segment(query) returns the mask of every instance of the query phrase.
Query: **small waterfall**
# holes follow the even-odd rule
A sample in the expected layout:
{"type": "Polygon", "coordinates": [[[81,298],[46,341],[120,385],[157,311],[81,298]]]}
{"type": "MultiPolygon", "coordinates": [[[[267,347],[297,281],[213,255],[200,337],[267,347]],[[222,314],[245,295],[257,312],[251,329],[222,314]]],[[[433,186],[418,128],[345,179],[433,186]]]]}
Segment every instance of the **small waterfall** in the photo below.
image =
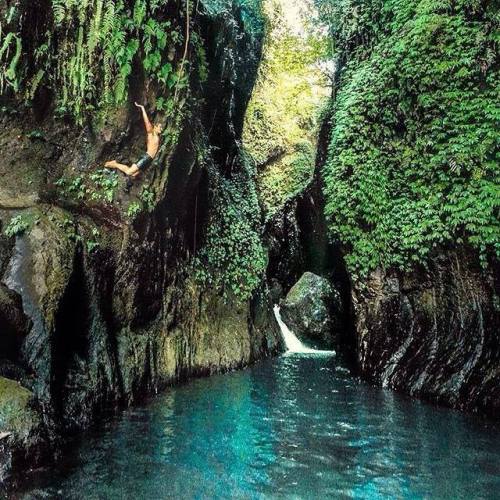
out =
{"type": "Polygon", "coordinates": [[[277,321],[280,327],[287,349],[287,354],[297,353],[308,354],[312,354],[335,355],[335,351],[317,350],[309,348],[302,343],[296,336],[287,326],[283,321],[281,317],[280,311],[280,307],[276,304],[274,307],[274,313],[277,321]]]}

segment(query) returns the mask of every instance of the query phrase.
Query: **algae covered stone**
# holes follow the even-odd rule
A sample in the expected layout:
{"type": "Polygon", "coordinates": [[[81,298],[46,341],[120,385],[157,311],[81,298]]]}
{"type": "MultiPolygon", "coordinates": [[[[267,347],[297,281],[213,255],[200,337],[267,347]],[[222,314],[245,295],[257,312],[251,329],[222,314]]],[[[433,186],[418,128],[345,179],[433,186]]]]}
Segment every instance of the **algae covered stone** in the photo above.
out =
{"type": "Polygon", "coordinates": [[[40,456],[40,452],[45,442],[45,435],[41,418],[34,405],[33,393],[24,387],[16,381],[0,377],[0,485],[10,479],[13,468],[30,460],[40,456]]]}
{"type": "Polygon", "coordinates": [[[36,412],[31,406],[33,397],[32,393],[17,382],[6,378],[0,377],[0,434],[7,434],[11,435],[17,440],[25,441],[29,440],[40,424],[40,420],[36,412]]]}
{"type": "Polygon", "coordinates": [[[341,306],[340,296],[327,279],[306,271],[292,288],[287,295],[281,306],[281,312],[283,319],[289,328],[302,340],[310,345],[314,344],[331,347],[335,345],[338,332],[337,319],[341,306]]]}

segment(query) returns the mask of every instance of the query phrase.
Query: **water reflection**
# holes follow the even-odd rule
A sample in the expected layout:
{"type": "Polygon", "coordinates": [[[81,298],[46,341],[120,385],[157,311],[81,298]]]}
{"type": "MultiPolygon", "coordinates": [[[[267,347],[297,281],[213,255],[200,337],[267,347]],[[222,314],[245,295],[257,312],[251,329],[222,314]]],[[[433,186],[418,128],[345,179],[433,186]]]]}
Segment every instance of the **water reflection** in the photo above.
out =
{"type": "Polygon", "coordinates": [[[370,387],[354,379],[337,367],[335,359],[291,355],[261,364],[248,371],[197,381],[172,390],[147,407],[134,409],[123,414],[119,420],[104,426],[97,435],[88,437],[62,467],[39,476],[20,496],[26,498],[58,497],[65,498],[267,498],[271,497],[320,498],[498,498],[500,494],[500,439],[498,427],[461,414],[410,400],[388,391],[370,387]]]}

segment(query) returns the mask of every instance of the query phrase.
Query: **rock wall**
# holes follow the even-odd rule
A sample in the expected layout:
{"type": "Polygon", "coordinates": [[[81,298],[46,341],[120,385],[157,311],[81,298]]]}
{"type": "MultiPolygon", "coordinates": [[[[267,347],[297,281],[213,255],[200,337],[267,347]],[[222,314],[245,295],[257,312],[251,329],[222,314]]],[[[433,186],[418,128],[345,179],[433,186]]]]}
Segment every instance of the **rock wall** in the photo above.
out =
{"type": "Polygon", "coordinates": [[[0,148],[11,153],[0,158],[0,174],[5,181],[0,187],[0,229],[4,230],[14,216],[29,212],[31,227],[15,238],[0,237],[0,327],[0,377],[1,384],[16,384],[16,390],[0,391],[0,405],[7,405],[6,397],[17,401],[18,417],[27,423],[21,431],[0,413],[0,453],[2,480],[8,477],[10,470],[30,465],[54,451],[58,438],[87,427],[103,409],[130,404],[180,379],[239,368],[280,350],[280,337],[265,284],[248,303],[228,303],[215,291],[201,287],[194,279],[190,261],[201,245],[210,206],[207,199],[211,183],[204,166],[208,158],[223,173],[241,169],[239,144],[244,114],[255,78],[261,50],[261,33],[249,30],[238,2],[226,2],[230,7],[217,8],[218,3],[202,2],[193,23],[203,42],[207,66],[207,81],[191,80],[189,104],[175,146],[162,155],[142,182],[134,185],[131,193],[122,192],[123,179],[113,204],[101,202],[77,203],[56,198],[54,182],[64,174],[85,174],[112,157],[131,158],[144,147],[143,127],[132,101],[153,98],[148,81],[136,82],[129,104],[113,111],[102,127],[78,127],[70,121],[55,120],[49,112],[39,118],[12,98],[3,98],[7,111],[0,116],[0,148]],[[129,219],[125,214],[127,205],[140,197],[141,183],[151,186],[155,194],[151,209],[129,219]],[[94,249],[87,244],[98,231],[100,244],[94,249]]]}
{"type": "Polygon", "coordinates": [[[374,272],[367,281],[359,286],[354,293],[359,365],[363,376],[380,385],[405,392],[411,395],[465,410],[476,411],[498,418],[500,410],[500,313],[498,305],[498,276],[481,269],[474,254],[460,249],[436,256],[426,270],[418,270],[411,273],[385,273],[381,271],[374,272]]]}

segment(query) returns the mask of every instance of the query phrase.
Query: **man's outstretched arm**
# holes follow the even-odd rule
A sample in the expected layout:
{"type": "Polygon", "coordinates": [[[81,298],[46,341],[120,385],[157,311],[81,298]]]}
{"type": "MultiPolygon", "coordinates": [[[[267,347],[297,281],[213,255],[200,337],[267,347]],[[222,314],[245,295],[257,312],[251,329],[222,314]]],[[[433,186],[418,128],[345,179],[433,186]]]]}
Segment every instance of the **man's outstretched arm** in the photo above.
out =
{"type": "Polygon", "coordinates": [[[148,134],[153,132],[153,126],[150,121],[145,109],[145,107],[141,105],[136,102],[135,105],[141,110],[143,118],[146,131],[148,134]]]}

